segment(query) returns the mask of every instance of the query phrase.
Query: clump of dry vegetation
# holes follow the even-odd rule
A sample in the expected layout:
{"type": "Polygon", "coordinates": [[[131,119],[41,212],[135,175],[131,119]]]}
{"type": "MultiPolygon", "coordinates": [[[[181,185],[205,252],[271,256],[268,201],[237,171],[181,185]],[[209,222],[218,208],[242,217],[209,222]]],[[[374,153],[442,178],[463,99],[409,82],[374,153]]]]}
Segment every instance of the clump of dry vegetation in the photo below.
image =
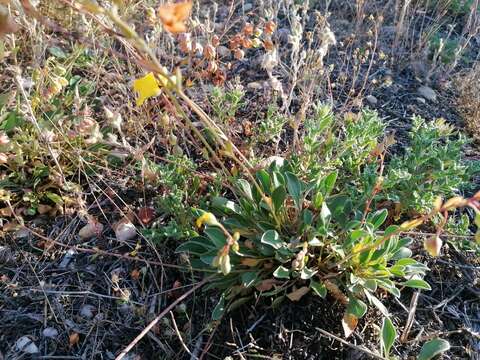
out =
{"type": "Polygon", "coordinates": [[[457,82],[459,91],[458,106],[459,109],[465,122],[465,126],[475,139],[480,140],[480,70],[480,66],[476,65],[473,69],[466,71],[458,76],[457,82]]]}
{"type": "Polygon", "coordinates": [[[286,358],[290,359],[346,357],[351,348],[365,358],[467,358],[478,351],[478,270],[480,251],[480,158],[471,155],[472,141],[462,133],[453,98],[459,92],[458,106],[471,133],[477,132],[478,65],[479,4],[478,0],[406,1],[216,1],[84,0],[29,1],[0,0],[0,290],[0,357],[50,356],[126,358],[286,358]]]}

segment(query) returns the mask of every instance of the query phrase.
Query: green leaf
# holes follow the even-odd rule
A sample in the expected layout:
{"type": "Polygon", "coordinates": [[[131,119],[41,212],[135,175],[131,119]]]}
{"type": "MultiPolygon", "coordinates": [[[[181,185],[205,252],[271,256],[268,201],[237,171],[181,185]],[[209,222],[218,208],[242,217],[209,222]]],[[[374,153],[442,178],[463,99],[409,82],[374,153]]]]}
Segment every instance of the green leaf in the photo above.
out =
{"type": "Polygon", "coordinates": [[[17,113],[13,111],[12,111],[1,121],[0,126],[0,130],[2,130],[8,132],[12,130],[16,127],[20,127],[23,123],[24,121],[22,117],[17,113]]]}
{"type": "Polygon", "coordinates": [[[329,222],[331,217],[331,213],[326,203],[322,203],[321,208],[320,214],[320,218],[322,222],[323,225],[327,225],[329,222]]]}
{"type": "Polygon", "coordinates": [[[417,261],[411,258],[400,258],[396,263],[396,265],[405,266],[416,264],[418,263],[417,261]]]}
{"type": "Polygon", "coordinates": [[[60,204],[59,205],[63,204],[63,200],[61,196],[57,194],[51,192],[47,192],[46,195],[48,199],[49,199],[56,204],[60,204]]]}
{"type": "Polygon", "coordinates": [[[254,271],[252,272],[247,272],[243,273],[241,277],[243,287],[249,287],[254,284],[254,283],[258,276],[259,272],[260,271],[254,271]]]}
{"type": "Polygon", "coordinates": [[[338,174],[337,172],[334,172],[330,174],[322,181],[322,191],[325,197],[329,195],[332,192],[336,182],[338,174]]]}
{"type": "Polygon", "coordinates": [[[60,59],[65,59],[67,58],[67,54],[60,48],[55,46],[53,47],[48,48],[48,50],[50,53],[52,55],[60,59]]]}
{"type": "Polygon", "coordinates": [[[412,252],[409,248],[405,247],[401,247],[393,254],[392,259],[393,260],[397,259],[408,258],[412,256],[412,252]]]}
{"type": "Polygon", "coordinates": [[[261,243],[269,245],[275,249],[280,249],[283,245],[283,243],[280,238],[278,233],[274,230],[268,230],[262,235],[261,242],[261,243]]]}
{"type": "Polygon", "coordinates": [[[227,240],[226,236],[222,230],[217,227],[206,226],[204,232],[212,242],[215,246],[215,247],[219,249],[227,244],[227,240]]]}
{"type": "Polygon", "coordinates": [[[257,179],[259,180],[262,186],[262,190],[268,195],[270,194],[270,175],[264,170],[259,170],[256,174],[257,179]]]}
{"type": "Polygon", "coordinates": [[[302,213],[302,217],[303,223],[305,226],[310,226],[312,225],[314,216],[312,212],[308,209],[304,209],[302,213]]]}
{"type": "Polygon", "coordinates": [[[215,320],[220,320],[224,314],[226,309],[225,308],[225,294],[223,293],[220,298],[212,313],[212,320],[217,321],[215,320]]]}
{"type": "Polygon", "coordinates": [[[214,197],[212,200],[212,204],[211,202],[212,207],[219,209],[225,212],[229,212],[240,213],[241,211],[240,207],[234,202],[226,198],[222,197],[214,197]]]}
{"type": "Polygon", "coordinates": [[[419,355],[417,359],[418,360],[429,360],[442,353],[449,350],[450,349],[450,345],[448,341],[441,339],[436,338],[425,343],[422,347],[419,355]]]}
{"type": "Polygon", "coordinates": [[[309,279],[318,272],[316,271],[318,270],[314,270],[304,267],[306,268],[303,268],[300,275],[301,279],[305,279],[303,280],[309,279]]]}
{"type": "Polygon", "coordinates": [[[384,233],[384,237],[388,237],[388,236],[397,232],[399,228],[399,226],[395,225],[391,225],[387,227],[384,233]]]}
{"type": "Polygon", "coordinates": [[[374,213],[369,221],[374,227],[374,229],[378,229],[385,221],[388,215],[388,210],[386,209],[382,209],[380,210],[379,210],[374,213]]]}
{"type": "Polygon", "coordinates": [[[238,179],[237,182],[240,189],[247,198],[251,201],[253,201],[252,189],[251,188],[250,184],[244,179],[238,179]]]}
{"type": "Polygon", "coordinates": [[[396,330],[393,324],[390,319],[391,318],[385,317],[383,321],[383,323],[381,331],[381,337],[383,347],[386,355],[388,356],[397,336],[396,330]]]}
{"type": "Polygon", "coordinates": [[[281,185],[275,189],[272,194],[272,199],[273,205],[276,211],[280,210],[282,207],[286,198],[287,194],[287,193],[283,185],[281,185]]]}
{"type": "Polygon", "coordinates": [[[382,314],[386,317],[390,316],[389,315],[389,313],[387,309],[380,300],[370,293],[369,291],[365,290],[364,291],[364,292],[369,302],[379,309],[382,314]]]}
{"type": "Polygon", "coordinates": [[[289,194],[292,196],[293,200],[298,208],[300,208],[301,204],[301,198],[302,186],[299,180],[294,174],[290,172],[286,172],[285,174],[287,182],[287,186],[289,194]]]}
{"type": "Polygon", "coordinates": [[[346,313],[352,314],[353,315],[358,318],[360,318],[364,316],[366,312],[368,307],[367,306],[364,302],[354,297],[349,297],[349,302],[347,306],[346,313]]]}
{"type": "Polygon", "coordinates": [[[282,266],[280,266],[274,271],[273,275],[274,277],[284,279],[289,279],[290,277],[290,270],[282,266]]]}
{"type": "Polygon", "coordinates": [[[177,253],[182,252],[188,252],[191,254],[198,255],[202,255],[209,251],[213,249],[208,243],[207,241],[190,240],[178,246],[176,250],[177,253]]]}
{"type": "Polygon", "coordinates": [[[431,286],[425,281],[420,279],[412,279],[400,284],[402,285],[413,288],[429,290],[431,290],[431,286]]]}
{"type": "Polygon", "coordinates": [[[238,298],[230,304],[228,308],[228,312],[230,312],[238,308],[250,300],[251,300],[251,297],[249,296],[246,297],[238,298]]]}
{"type": "Polygon", "coordinates": [[[311,280],[310,283],[310,287],[314,292],[316,294],[322,298],[325,298],[327,294],[327,290],[324,284],[322,283],[317,282],[313,280],[311,280]]]}

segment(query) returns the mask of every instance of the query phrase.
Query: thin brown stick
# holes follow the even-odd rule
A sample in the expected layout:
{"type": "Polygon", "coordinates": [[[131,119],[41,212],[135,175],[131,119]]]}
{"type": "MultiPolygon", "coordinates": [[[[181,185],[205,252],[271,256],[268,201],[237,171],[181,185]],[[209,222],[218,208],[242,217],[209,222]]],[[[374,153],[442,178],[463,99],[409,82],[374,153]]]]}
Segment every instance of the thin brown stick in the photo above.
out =
{"type": "Polygon", "coordinates": [[[189,290],[183,294],[163,310],[156,318],[151,321],[148,325],[138,336],[133,339],[127,347],[123,350],[121,352],[114,360],[119,360],[123,359],[128,352],[157,324],[160,319],[161,319],[176,306],[184,300],[191,294],[203,286],[209,281],[213,278],[211,276],[204,279],[195,285],[189,290]]]}
{"type": "Polygon", "coordinates": [[[411,327],[414,321],[420,291],[418,291],[413,294],[410,304],[410,307],[408,316],[406,324],[403,332],[400,338],[400,342],[404,343],[407,341],[409,333],[411,329],[411,327]]]}
{"type": "Polygon", "coordinates": [[[372,357],[376,358],[377,359],[386,360],[386,359],[377,353],[374,352],[367,349],[362,346],[359,346],[348,342],[343,339],[338,337],[335,335],[328,332],[327,331],[317,327],[315,329],[325,336],[335,340],[345,345],[354,349],[365,353],[372,357]]]}
{"type": "Polygon", "coordinates": [[[172,323],[176,334],[179,339],[180,342],[185,351],[191,356],[191,359],[198,359],[196,358],[198,357],[194,356],[185,343],[180,332],[176,323],[176,321],[174,315],[172,311],[170,311],[170,315],[172,319],[172,323]]]}
{"type": "MultiPolygon", "coordinates": [[[[49,238],[41,234],[26,226],[22,226],[34,235],[44,240],[48,243],[56,245],[79,252],[87,253],[97,255],[108,256],[131,261],[137,261],[142,262],[147,264],[179,269],[186,269],[194,271],[199,270],[203,272],[209,272],[209,269],[197,269],[186,266],[171,264],[167,264],[162,262],[151,260],[144,259],[139,257],[130,256],[125,254],[121,254],[109,252],[96,248],[91,249],[82,247],[75,245],[70,245],[64,244],[60,242],[49,238]]],[[[211,272],[218,272],[215,270],[211,270],[211,272]]]]}

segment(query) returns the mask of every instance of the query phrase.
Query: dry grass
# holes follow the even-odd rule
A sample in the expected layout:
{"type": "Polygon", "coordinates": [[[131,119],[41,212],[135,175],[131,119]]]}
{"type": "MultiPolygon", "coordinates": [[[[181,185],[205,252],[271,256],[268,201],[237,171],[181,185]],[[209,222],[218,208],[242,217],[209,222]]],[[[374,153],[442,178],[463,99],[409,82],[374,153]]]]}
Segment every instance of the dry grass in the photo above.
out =
{"type": "Polygon", "coordinates": [[[457,77],[457,85],[459,90],[458,107],[464,119],[466,129],[474,136],[476,140],[480,141],[480,65],[476,65],[473,69],[464,72],[457,77]]]}

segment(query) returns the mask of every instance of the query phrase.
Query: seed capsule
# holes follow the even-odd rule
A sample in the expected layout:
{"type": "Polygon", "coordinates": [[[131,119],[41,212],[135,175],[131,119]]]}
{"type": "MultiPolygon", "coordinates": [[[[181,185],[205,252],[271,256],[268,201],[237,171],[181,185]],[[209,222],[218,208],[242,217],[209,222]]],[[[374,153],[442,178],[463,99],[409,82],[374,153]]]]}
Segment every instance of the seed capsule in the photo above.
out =
{"type": "Polygon", "coordinates": [[[228,275],[230,273],[231,269],[230,256],[227,254],[221,258],[221,260],[220,267],[222,272],[224,275],[228,275]]]}

